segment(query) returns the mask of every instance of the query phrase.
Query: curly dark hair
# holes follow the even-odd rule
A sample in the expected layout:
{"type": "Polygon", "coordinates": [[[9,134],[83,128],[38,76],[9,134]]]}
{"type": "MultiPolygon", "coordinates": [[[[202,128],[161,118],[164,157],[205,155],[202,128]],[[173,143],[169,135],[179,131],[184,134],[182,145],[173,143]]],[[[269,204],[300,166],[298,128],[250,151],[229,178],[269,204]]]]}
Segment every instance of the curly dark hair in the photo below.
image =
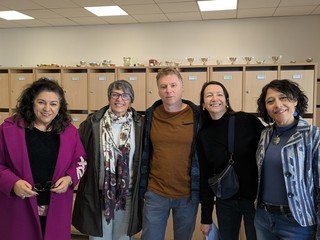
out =
{"type": "Polygon", "coordinates": [[[286,95],[290,101],[292,101],[296,100],[297,102],[296,111],[298,114],[295,118],[299,118],[299,114],[301,116],[307,111],[308,103],[308,98],[302,90],[300,89],[299,84],[288,79],[275,79],[263,87],[262,90],[260,97],[257,99],[257,103],[258,107],[257,110],[261,117],[266,123],[270,123],[273,121],[269,115],[268,114],[265,101],[268,89],[270,88],[274,90],[282,93],[286,95]]]}
{"type": "MultiPolygon", "coordinates": [[[[232,114],[235,113],[230,104],[229,98],[229,94],[225,86],[221,83],[217,81],[210,81],[204,83],[200,92],[200,107],[202,108],[204,101],[204,93],[207,86],[212,85],[217,85],[221,87],[225,96],[226,99],[227,111],[228,114],[232,114]]],[[[201,110],[201,116],[202,124],[204,124],[204,125],[211,121],[211,117],[209,113],[205,108],[202,112],[201,110]]]]}
{"type": "Polygon", "coordinates": [[[60,108],[58,114],[49,125],[47,129],[51,128],[53,133],[59,134],[64,131],[67,126],[71,123],[71,117],[67,109],[67,104],[64,92],[61,86],[55,80],[51,80],[47,78],[41,78],[26,87],[22,92],[20,96],[17,101],[16,107],[13,113],[14,113],[13,118],[19,127],[27,127],[31,129],[34,127],[33,123],[35,119],[35,115],[33,110],[33,106],[35,98],[43,91],[52,92],[56,93],[59,97],[60,104],[60,108]],[[23,119],[25,124],[24,126],[19,126],[20,119],[23,119]]]}

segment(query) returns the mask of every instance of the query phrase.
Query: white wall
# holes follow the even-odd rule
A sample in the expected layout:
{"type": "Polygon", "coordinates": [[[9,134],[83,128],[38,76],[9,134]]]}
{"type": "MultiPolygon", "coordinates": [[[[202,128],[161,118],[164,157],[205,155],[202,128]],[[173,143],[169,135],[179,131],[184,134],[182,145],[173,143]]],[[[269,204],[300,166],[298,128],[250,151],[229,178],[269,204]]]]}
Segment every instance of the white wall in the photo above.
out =
{"type": "Polygon", "coordinates": [[[187,64],[185,57],[210,57],[209,65],[215,63],[216,59],[223,59],[224,63],[228,63],[227,56],[254,56],[260,58],[266,58],[271,55],[283,55],[282,63],[294,59],[300,62],[308,57],[312,57],[318,62],[320,58],[320,14],[315,16],[297,17],[261,18],[202,21],[166,23],[114,25],[84,26],[80,27],[60,27],[0,29],[0,63],[3,67],[32,66],[55,63],[60,65],[75,66],[81,59],[90,62],[101,62],[105,59],[110,59],[119,66],[123,64],[122,57],[127,56],[133,57],[133,62],[147,64],[148,59],[155,58],[161,61],[170,60],[177,61],[187,64]]]}

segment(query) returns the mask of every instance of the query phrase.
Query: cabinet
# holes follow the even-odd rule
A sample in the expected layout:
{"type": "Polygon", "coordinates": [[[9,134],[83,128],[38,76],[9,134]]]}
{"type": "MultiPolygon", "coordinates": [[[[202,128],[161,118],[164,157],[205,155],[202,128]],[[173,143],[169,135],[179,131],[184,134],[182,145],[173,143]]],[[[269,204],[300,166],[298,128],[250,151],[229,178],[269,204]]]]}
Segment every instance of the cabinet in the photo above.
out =
{"type": "Polygon", "coordinates": [[[92,69],[89,69],[88,76],[88,109],[92,111],[98,110],[102,107],[108,104],[108,97],[107,95],[108,87],[110,83],[116,80],[116,69],[114,68],[104,68],[102,69],[96,68],[92,69]]]}
{"type": "Polygon", "coordinates": [[[231,66],[227,67],[211,67],[210,70],[210,81],[217,81],[221,83],[225,86],[228,91],[230,104],[233,110],[238,111],[239,111],[243,109],[243,93],[242,95],[243,89],[243,67],[241,66],[231,66]]]}
{"type": "Polygon", "coordinates": [[[243,111],[247,112],[254,113],[257,111],[257,100],[261,93],[261,90],[266,84],[275,79],[277,79],[278,75],[278,67],[275,65],[265,66],[259,65],[255,65],[257,66],[247,66],[245,67],[244,78],[244,88],[243,95],[244,93],[243,111]]]}
{"type": "Polygon", "coordinates": [[[47,78],[51,80],[56,80],[60,85],[61,83],[61,68],[37,68],[35,71],[35,78],[36,80],[43,77],[47,78]]]}
{"type": "Polygon", "coordinates": [[[1,98],[0,105],[0,109],[9,109],[9,89],[9,74],[8,69],[0,69],[0,94],[1,98]]]}
{"type": "Polygon", "coordinates": [[[146,76],[147,68],[143,67],[119,67],[118,70],[117,76],[118,76],[117,80],[122,80],[120,79],[126,80],[130,82],[134,90],[135,94],[135,98],[132,107],[136,109],[134,110],[141,111],[145,111],[146,107],[146,76]]]}
{"type": "Polygon", "coordinates": [[[146,97],[146,108],[147,108],[151,107],[154,102],[160,99],[158,92],[157,82],[156,80],[156,76],[161,67],[150,67],[147,73],[146,90],[147,90],[146,97]]]}
{"type": "Polygon", "coordinates": [[[314,65],[302,65],[298,66],[294,65],[281,65],[280,68],[280,79],[290,79],[293,81],[298,83],[301,88],[305,93],[309,99],[307,113],[311,114],[313,113],[315,109],[316,99],[316,93],[315,80],[316,78],[314,65]]]}
{"type": "Polygon", "coordinates": [[[15,108],[18,99],[22,91],[25,89],[26,85],[31,84],[34,80],[34,69],[32,68],[14,68],[9,70],[10,82],[10,107],[11,109],[15,108]]]}
{"type": "MultiPolygon", "coordinates": [[[[95,111],[108,104],[107,89],[110,83],[116,80],[121,79],[128,80],[133,86],[135,93],[135,99],[132,105],[137,111],[143,112],[155,102],[159,98],[156,77],[158,71],[165,66],[141,66],[135,67],[131,66],[125,67],[62,67],[14,68],[0,68],[0,92],[1,96],[0,109],[0,114],[6,115],[15,107],[17,99],[26,85],[41,77],[58,80],[65,92],[68,105],[76,126],[86,117],[89,112],[95,111]]],[[[225,85],[230,95],[230,101],[231,105],[236,112],[240,110],[252,113],[256,113],[257,107],[257,99],[260,95],[262,87],[272,80],[288,78],[299,83],[309,99],[308,113],[303,117],[310,122],[316,124],[317,115],[320,115],[320,110],[317,110],[317,100],[320,107],[320,98],[317,94],[317,71],[318,67],[317,63],[289,63],[287,64],[243,64],[174,66],[182,75],[184,83],[184,89],[183,98],[193,101],[195,104],[199,104],[200,94],[203,83],[210,81],[218,81],[225,85]]]]}
{"type": "Polygon", "coordinates": [[[190,66],[192,67],[180,67],[177,69],[181,74],[183,81],[183,86],[184,90],[183,95],[183,99],[186,99],[191,101],[197,105],[201,104],[200,103],[200,92],[203,84],[208,81],[208,68],[203,66],[199,67],[195,66],[190,66]]]}
{"type": "Polygon", "coordinates": [[[67,68],[62,70],[62,75],[61,73],[62,79],[62,87],[64,88],[66,99],[68,103],[68,109],[72,111],[73,110],[87,110],[88,106],[88,100],[87,102],[88,96],[88,90],[87,83],[88,85],[87,77],[87,73],[88,69],[84,68],[67,68]]]}

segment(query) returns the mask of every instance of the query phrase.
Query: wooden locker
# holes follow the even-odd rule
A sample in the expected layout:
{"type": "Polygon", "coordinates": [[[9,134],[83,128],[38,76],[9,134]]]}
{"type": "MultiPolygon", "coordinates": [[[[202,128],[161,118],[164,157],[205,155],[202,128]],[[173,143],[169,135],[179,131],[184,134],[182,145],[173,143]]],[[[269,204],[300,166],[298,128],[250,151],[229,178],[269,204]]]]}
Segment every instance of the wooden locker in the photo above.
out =
{"type": "Polygon", "coordinates": [[[97,68],[98,69],[89,69],[88,78],[88,106],[89,110],[98,110],[102,107],[108,104],[108,97],[107,95],[108,87],[110,83],[116,80],[116,73],[115,68],[105,68],[101,69],[97,68]]]}
{"type": "Polygon", "coordinates": [[[243,109],[242,103],[243,101],[243,67],[239,66],[235,66],[233,67],[215,67],[211,68],[210,75],[210,81],[217,81],[221,83],[225,86],[228,91],[230,104],[234,111],[239,111],[243,109]]]}

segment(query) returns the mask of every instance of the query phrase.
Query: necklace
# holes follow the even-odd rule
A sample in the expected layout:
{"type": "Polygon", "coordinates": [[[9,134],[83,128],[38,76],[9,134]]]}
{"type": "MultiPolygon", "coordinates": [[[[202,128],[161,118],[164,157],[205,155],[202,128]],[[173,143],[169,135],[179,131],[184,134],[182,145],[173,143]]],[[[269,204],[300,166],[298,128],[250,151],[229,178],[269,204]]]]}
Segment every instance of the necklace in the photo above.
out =
{"type": "Polygon", "coordinates": [[[278,145],[279,144],[281,140],[281,136],[285,133],[288,132],[296,127],[297,123],[295,121],[294,123],[289,125],[289,126],[278,128],[280,127],[274,126],[274,129],[275,135],[272,139],[272,143],[276,145],[278,145]]]}
{"type": "Polygon", "coordinates": [[[272,140],[273,144],[277,145],[278,144],[280,143],[280,135],[277,134],[272,140]]]}

